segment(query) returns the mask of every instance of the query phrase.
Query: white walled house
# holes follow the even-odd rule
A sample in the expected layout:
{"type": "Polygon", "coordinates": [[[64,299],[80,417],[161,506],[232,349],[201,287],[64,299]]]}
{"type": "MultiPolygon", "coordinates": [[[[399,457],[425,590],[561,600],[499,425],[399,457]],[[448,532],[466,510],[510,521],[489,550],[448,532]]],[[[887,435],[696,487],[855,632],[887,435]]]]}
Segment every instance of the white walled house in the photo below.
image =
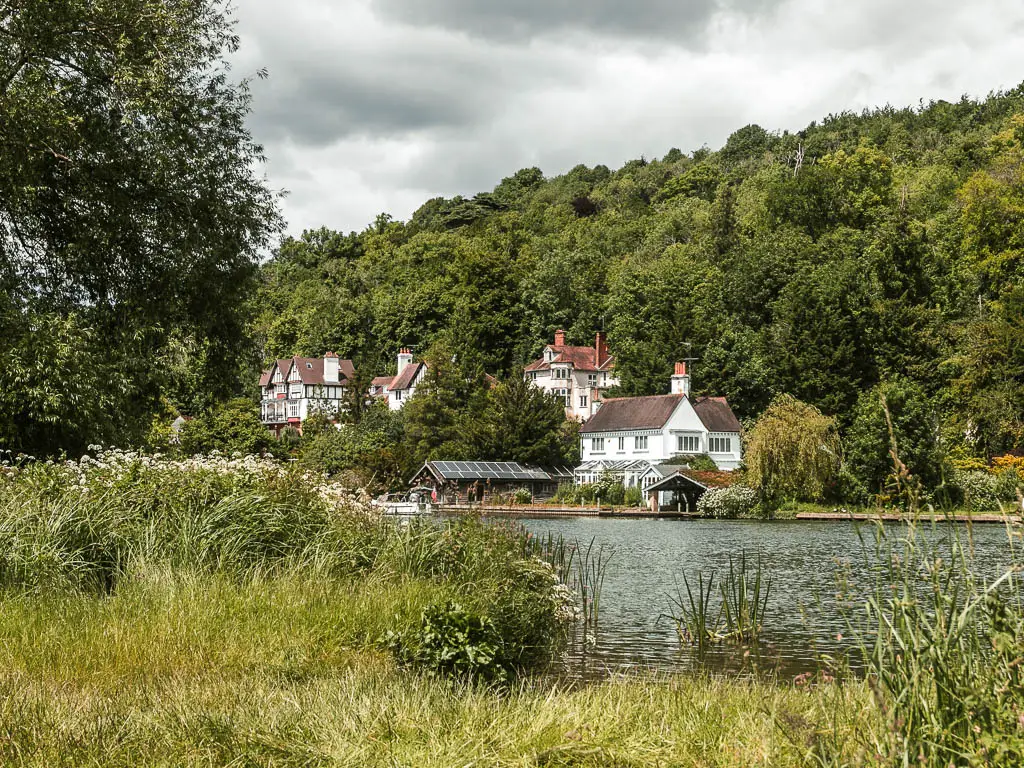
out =
{"type": "Polygon", "coordinates": [[[596,413],[604,391],[619,383],[614,373],[614,358],[610,355],[603,333],[597,333],[594,347],[571,346],[565,344],[565,331],[559,330],[555,332],[554,343],[545,347],[542,357],[525,367],[524,378],[538,387],[564,399],[567,417],[582,420],[588,419],[596,413]]]}
{"type": "Polygon", "coordinates": [[[684,364],[679,363],[672,381],[673,394],[657,396],[607,399],[581,429],[581,464],[576,471],[577,484],[597,481],[605,471],[621,476],[625,486],[638,485],[651,466],[671,460],[685,461],[686,457],[707,453],[720,470],[733,470],[741,463],[740,425],[725,398],[701,397],[691,401],[688,394],[689,381],[684,364]]]}
{"type": "Polygon", "coordinates": [[[286,426],[301,428],[301,423],[312,413],[319,410],[333,415],[341,410],[347,386],[354,374],[354,367],[351,360],[343,360],[330,351],[322,358],[296,357],[278,360],[268,369],[262,373],[259,383],[261,394],[261,420],[271,429],[278,433],[286,426]]]}
{"type": "Polygon", "coordinates": [[[412,352],[407,348],[401,348],[397,356],[396,375],[375,377],[371,382],[370,391],[371,397],[386,398],[390,410],[400,410],[414,394],[416,389],[422,382],[427,371],[427,365],[423,362],[414,362],[412,352]]]}

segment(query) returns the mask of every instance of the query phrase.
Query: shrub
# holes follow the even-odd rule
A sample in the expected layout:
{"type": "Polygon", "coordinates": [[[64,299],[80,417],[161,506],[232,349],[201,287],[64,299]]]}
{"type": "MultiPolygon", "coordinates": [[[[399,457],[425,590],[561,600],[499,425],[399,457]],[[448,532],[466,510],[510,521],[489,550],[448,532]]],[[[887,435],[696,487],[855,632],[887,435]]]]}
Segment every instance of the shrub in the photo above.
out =
{"type": "Polygon", "coordinates": [[[754,515],[758,507],[758,495],[754,489],[737,484],[724,488],[713,488],[706,491],[697,502],[697,511],[706,517],[727,518],[749,517],[754,515]]]}
{"type": "Polygon", "coordinates": [[[208,454],[214,451],[231,454],[251,455],[280,452],[281,446],[260,420],[256,406],[244,398],[237,398],[217,407],[208,413],[185,423],[180,432],[181,451],[188,456],[208,454]]]}
{"type": "Polygon", "coordinates": [[[999,508],[998,481],[996,477],[986,471],[954,471],[953,484],[959,492],[964,506],[971,510],[990,510],[999,508]]]}
{"type": "Polygon", "coordinates": [[[390,633],[387,639],[387,645],[401,663],[420,668],[437,675],[501,682],[507,681],[514,672],[512,665],[506,654],[502,637],[492,620],[449,600],[442,604],[430,606],[423,611],[418,626],[400,633],[390,633]]]}
{"type": "Polygon", "coordinates": [[[638,486],[632,486],[625,489],[624,494],[623,502],[626,506],[635,507],[641,506],[643,503],[643,494],[641,488],[638,486]]]}
{"type": "Polygon", "coordinates": [[[510,503],[518,505],[524,505],[531,504],[533,500],[533,495],[529,489],[525,488],[519,488],[510,494],[510,503]]]}
{"type": "Polygon", "coordinates": [[[718,471],[718,466],[708,454],[694,454],[696,455],[680,457],[682,461],[691,469],[697,471],[718,471]]]}

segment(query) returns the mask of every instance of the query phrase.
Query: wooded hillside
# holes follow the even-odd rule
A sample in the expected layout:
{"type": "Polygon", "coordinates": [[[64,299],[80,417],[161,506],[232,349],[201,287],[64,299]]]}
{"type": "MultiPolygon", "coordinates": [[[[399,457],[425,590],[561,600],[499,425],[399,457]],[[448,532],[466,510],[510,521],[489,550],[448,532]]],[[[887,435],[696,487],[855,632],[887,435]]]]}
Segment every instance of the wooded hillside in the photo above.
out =
{"type": "Polygon", "coordinates": [[[286,241],[263,268],[252,328],[267,359],[332,350],[380,373],[389,369],[399,346],[414,344],[421,353],[438,339],[497,374],[506,373],[536,356],[558,326],[567,329],[569,343],[591,343],[594,330],[606,329],[626,395],[666,392],[673,360],[695,356],[694,393],[726,395],[741,417],[755,417],[777,393],[789,393],[836,417],[845,433],[874,418],[880,388],[934,442],[980,457],[1021,447],[1024,427],[1024,85],[988,98],[832,115],[797,132],[771,133],[754,124],[736,130],[720,150],[670,151],[662,159],[630,161],[619,169],[577,167],[551,179],[536,168],[522,169],[474,198],[430,199],[405,223],[382,215],[363,232],[346,234],[320,229],[286,241]]]}

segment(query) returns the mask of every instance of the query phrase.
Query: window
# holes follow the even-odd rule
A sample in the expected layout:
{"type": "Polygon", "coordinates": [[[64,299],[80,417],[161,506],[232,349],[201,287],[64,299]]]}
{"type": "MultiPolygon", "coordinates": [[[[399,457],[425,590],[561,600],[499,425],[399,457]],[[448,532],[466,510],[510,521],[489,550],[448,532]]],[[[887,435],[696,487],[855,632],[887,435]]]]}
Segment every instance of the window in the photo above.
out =
{"type": "Polygon", "coordinates": [[[552,394],[561,398],[562,398],[565,407],[571,407],[570,397],[568,389],[563,388],[559,389],[552,390],[552,394]]]}
{"type": "Polygon", "coordinates": [[[569,368],[560,367],[552,369],[554,379],[569,379],[569,368]]]}
{"type": "Polygon", "coordinates": [[[306,365],[307,369],[312,369],[312,367],[313,367],[311,362],[307,362],[306,365]]]}
{"type": "Polygon", "coordinates": [[[588,395],[581,395],[579,398],[579,406],[582,408],[586,408],[588,405],[588,395]]]}
{"type": "Polygon", "coordinates": [[[709,453],[726,453],[731,452],[731,437],[709,437],[709,453]]]}
{"type": "Polygon", "coordinates": [[[648,448],[648,436],[636,436],[634,439],[634,449],[638,451],[646,451],[648,448]]]}
{"type": "Polygon", "coordinates": [[[395,397],[396,400],[401,400],[402,398],[402,394],[403,390],[399,389],[395,389],[397,390],[393,390],[395,397]]]}
{"type": "Polygon", "coordinates": [[[677,438],[677,446],[678,452],[685,453],[700,453],[700,435],[679,435],[677,438]]]}
{"type": "Polygon", "coordinates": [[[279,382],[275,388],[276,394],[282,395],[286,393],[287,388],[285,384],[279,382]]]}
{"type": "Polygon", "coordinates": [[[592,438],[591,444],[591,448],[593,452],[604,452],[604,438],[592,438]]]}
{"type": "Polygon", "coordinates": [[[625,437],[617,437],[617,451],[624,452],[625,448],[625,437]]]}
{"type": "Polygon", "coordinates": [[[593,388],[597,386],[597,381],[598,379],[597,374],[588,374],[587,379],[587,387],[593,388]]]}

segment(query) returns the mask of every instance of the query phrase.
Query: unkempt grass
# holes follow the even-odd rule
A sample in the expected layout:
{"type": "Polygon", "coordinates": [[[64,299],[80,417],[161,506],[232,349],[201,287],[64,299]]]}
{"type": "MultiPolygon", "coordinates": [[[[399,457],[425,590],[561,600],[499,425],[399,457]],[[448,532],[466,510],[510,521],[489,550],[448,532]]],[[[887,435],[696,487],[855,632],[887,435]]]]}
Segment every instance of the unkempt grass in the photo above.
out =
{"type": "Polygon", "coordinates": [[[296,575],[240,584],[218,576],[182,577],[155,571],[109,597],[71,593],[58,597],[8,596],[0,600],[0,764],[32,766],[77,765],[458,766],[469,765],[634,766],[782,766],[855,761],[867,756],[875,721],[867,687],[854,683],[801,688],[786,684],[689,678],[615,680],[574,689],[538,679],[502,689],[437,679],[398,668],[368,640],[436,594],[440,586],[408,581],[399,586],[312,581],[296,575]]]}

